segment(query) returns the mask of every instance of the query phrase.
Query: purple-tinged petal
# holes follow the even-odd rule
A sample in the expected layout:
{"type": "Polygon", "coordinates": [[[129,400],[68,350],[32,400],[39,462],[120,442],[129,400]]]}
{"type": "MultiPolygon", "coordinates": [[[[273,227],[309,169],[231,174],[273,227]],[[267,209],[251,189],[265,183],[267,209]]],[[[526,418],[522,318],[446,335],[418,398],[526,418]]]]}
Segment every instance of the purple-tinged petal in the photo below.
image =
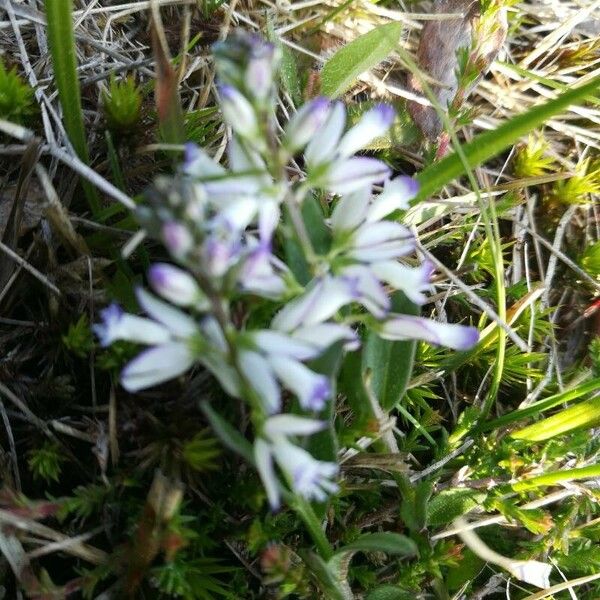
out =
{"type": "Polygon", "coordinates": [[[161,231],[164,244],[173,257],[177,259],[183,259],[193,248],[194,244],[194,240],[190,232],[186,226],[178,222],[173,221],[164,224],[161,231]]]}
{"type": "Polygon", "coordinates": [[[339,274],[342,280],[346,281],[353,291],[353,295],[371,314],[380,319],[384,317],[389,311],[391,306],[390,300],[385,290],[377,278],[368,267],[360,265],[353,265],[342,270],[339,274]]]}
{"type": "Polygon", "coordinates": [[[118,340],[125,340],[149,345],[160,344],[167,342],[171,339],[171,334],[166,328],[151,320],[126,313],[117,305],[114,303],[100,312],[103,323],[93,325],[93,330],[99,338],[102,346],[105,347],[118,340]]]}
{"type": "Polygon", "coordinates": [[[283,331],[291,331],[300,326],[314,325],[323,322],[333,315],[342,307],[355,299],[346,283],[327,276],[312,283],[307,292],[286,305],[275,317],[272,323],[273,328],[283,331]]]}
{"type": "Polygon", "coordinates": [[[225,169],[217,163],[202,149],[193,143],[186,143],[184,149],[184,155],[183,172],[193,177],[202,178],[219,176],[225,174],[225,169]]]}
{"type": "Polygon", "coordinates": [[[388,130],[392,124],[395,116],[395,111],[391,106],[383,104],[379,104],[364,114],[357,124],[346,133],[341,140],[337,150],[340,157],[348,157],[365,148],[374,140],[383,136],[388,130]]]}
{"type": "Polygon", "coordinates": [[[436,345],[441,345],[457,350],[467,350],[476,345],[479,339],[479,331],[474,327],[443,323],[416,316],[395,314],[385,321],[378,330],[380,337],[392,340],[417,339],[436,345]]]}
{"type": "Polygon", "coordinates": [[[284,144],[290,152],[295,152],[302,148],[320,132],[330,113],[330,101],[324,97],[318,97],[304,104],[290,120],[285,128],[284,139],[284,144]]]}
{"type": "Polygon", "coordinates": [[[144,311],[155,320],[163,325],[175,336],[181,338],[188,338],[192,337],[198,333],[198,328],[196,322],[189,315],[158,299],[146,291],[142,288],[136,288],[136,295],[138,302],[144,311]]]}
{"type": "Polygon", "coordinates": [[[207,298],[200,289],[195,279],[187,272],[172,265],[165,263],[155,263],[150,268],[148,272],[148,277],[150,284],[156,293],[174,304],[181,306],[193,306],[199,310],[207,310],[210,305],[207,298]]]}
{"type": "Polygon", "coordinates": [[[280,381],[291,391],[297,396],[301,406],[307,410],[323,410],[326,401],[331,395],[331,385],[329,379],[325,376],[314,372],[300,362],[283,356],[276,356],[272,355],[268,357],[269,363],[280,381]]]}
{"type": "Polygon", "coordinates": [[[367,213],[366,219],[369,223],[381,220],[396,210],[407,210],[410,206],[409,202],[417,195],[419,188],[419,183],[413,178],[404,176],[400,176],[388,181],[385,184],[383,192],[374,199],[367,213]]]}
{"type": "Polygon", "coordinates": [[[305,155],[305,159],[310,168],[314,168],[322,164],[332,161],[335,157],[338,144],[344,130],[346,119],[346,111],[343,103],[339,102],[333,103],[327,119],[320,132],[312,138],[306,149],[305,155]]]}
{"type": "Polygon", "coordinates": [[[291,443],[282,436],[272,445],[272,452],[276,462],[286,476],[295,492],[308,500],[325,501],[328,495],[337,491],[339,486],[330,480],[338,474],[338,465],[334,463],[319,461],[315,459],[305,450],[291,443]]]}
{"type": "Polygon", "coordinates": [[[373,158],[359,157],[355,157],[336,162],[332,165],[323,181],[323,186],[332,192],[338,194],[347,194],[382,181],[388,178],[391,172],[390,168],[386,164],[379,160],[373,158]]]}
{"type": "Polygon", "coordinates": [[[187,345],[175,342],[156,346],[143,352],[127,365],[121,375],[121,383],[126,390],[132,392],[148,388],[174,378],[182,374],[192,366],[194,359],[187,345]]]}
{"type": "Polygon", "coordinates": [[[353,248],[347,255],[362,262],[373,262],[392,259],[409,253],[414,250],[415,243],[412,235],[408,229],[399,223],[388,221],[380,221],[382,222],[366,223],[358,228],[354,235],[352,244],[353,248]]]}

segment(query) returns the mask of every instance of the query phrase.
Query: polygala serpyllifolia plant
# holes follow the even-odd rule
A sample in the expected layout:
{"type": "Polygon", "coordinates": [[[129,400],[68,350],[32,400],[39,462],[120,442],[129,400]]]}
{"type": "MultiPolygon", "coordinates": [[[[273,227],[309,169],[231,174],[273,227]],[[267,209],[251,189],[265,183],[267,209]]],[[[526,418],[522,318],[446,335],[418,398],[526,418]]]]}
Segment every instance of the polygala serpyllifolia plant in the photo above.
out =
{"type": "Polygon", "coordinates": [[[276,77],[280,55],[277,46],[241,32],[215,47],[219,107],[230,132],[227,169],[200,148],[189,143],[178,175],[159,179],[138,214],[147,231],[161,239],[173,262],[152,264],[147,275],[152,292],[139,288],[136,296],[147,317],[125,313],[115,304],[103,310],[103,322],[94,327],[104,346],[123,339],[149,347],[124,367],[120,384],[132,393],[177,377],[198,363],[213,374],[227,394],[248,405],[254,430],[253,459],[273,509],[279,507],[283,497],[322,501],[338,490],[338,464],[315,458],[301,441],[327,427],[317,416],[334,400],[335,375],[320,373],[308,366],[326,352],[356,350],[360,344],[360,330],[369,330],[388,340],[416,339],[465,351],[479,340],[476,328],[393,312],[390,294],[399,289],[415,304],[425,303],[433,268],[430,263],[415,260],[415,239],[409,229],[389,216],[407,207],[418,191],[418,182],[407,176],[394,177],[385,162],[355,154],[388,130],[395,116],[392,108],[381,103],[365,113],[357,124],[347,130],[345,105],[322,97],[309,101],[279,128],[276,118],[276,77]],[[336,201],[329,218],[322,216],[320,225],[328,240],[317,248],[302,208],[318,194],[336,201]],[[290,239],[297,246],[304,269],[299,269],[281,250],[290,239]],[[246,318],[235,318],[243,305],[246,318]],[[290,393],[298,402],[286,401],[290,393]]]}

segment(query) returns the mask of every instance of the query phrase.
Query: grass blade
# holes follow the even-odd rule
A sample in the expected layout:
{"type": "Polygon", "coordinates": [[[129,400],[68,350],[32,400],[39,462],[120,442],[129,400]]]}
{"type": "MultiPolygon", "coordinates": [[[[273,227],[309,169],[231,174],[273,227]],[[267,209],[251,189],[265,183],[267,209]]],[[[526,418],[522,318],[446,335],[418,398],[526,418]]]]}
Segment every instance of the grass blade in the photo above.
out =
{"type": "MultiPolygon", "coordinates": [[[[45,4],[48,29],[48,41],[52,59],[56,84],[63,113],[63,120],[68,137],[77,155],[85,164],[89,166],[89,158],[82,111],[80,91],[77,73],[77,66],[72,11],[72,0],[46,0],[45,4]]],[[[98,195],[94,187],[89,182],[81,181],[89,205],[94,215],[100,211],[100,203],[98,195]]]]}
{"type": "MultiPolygon", "coordinates": [[[[474,167],[495,156],[515,142],[524,135],[536,128],[543,125],[546,121],[569,106],[597,92],[600,85],[600,75],[581,86],[571,89],[554,99],[537,106],[507,121],[492,131],[488,131],[479,135],[469,143],[462,146],[462,150],[470,166],[474,167]]],[[[451,181],[465,172],[465,168],[459,154],[455,153],[428,167],[419,173],[417,177],[421,186],[419,193],[416,200],[422,200],[433,195],[451,181]]]]}

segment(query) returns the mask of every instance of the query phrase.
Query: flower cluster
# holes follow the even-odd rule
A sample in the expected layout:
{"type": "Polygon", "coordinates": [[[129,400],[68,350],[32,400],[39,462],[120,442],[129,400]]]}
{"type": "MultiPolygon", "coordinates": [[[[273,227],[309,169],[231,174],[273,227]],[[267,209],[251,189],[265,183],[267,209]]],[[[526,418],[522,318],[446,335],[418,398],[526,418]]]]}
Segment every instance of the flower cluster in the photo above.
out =
{"type": "Polygon", "coordinates": [[[389,340],[417,339],[462,350],[471,347],[479,339],[476,329],[393,312],[389,294],[399,289],[415,304],[424,304],[433,267],[427,262],[411,266],[398,261],[414,253],[415,241],[410,231],[390,216],[406,208],[419,189],[415,180],[402,176],[394,178],[385,162],[355,154],[389,129],[395,114],[387,105],[375,106],[347,131],[344,105],[321,97],[304,104],[277,134],[274,79],[279,59],[278,47],[251,36],[238,34],[215,48],[219,101],[223,118],[231,131],[225,168],[197,146],[187,145],[181,172],[176,178],[158,180],[139,216],[146,229],[161,239],[176,265],[163,263],[152,265],[147,278],[157,297],[140,288],[137,299],[147,318],[126,314],[114,305],[102,311],[103,322],[94,328],[105,346],[120,339],[150,346],[123,369],[121,382],[128,391],[138,391],[180,375],[198,362],[211,371],[228,394],[249,403],[256,430],[255,463],[273,508],[279,506],[283,481],[293,493],[320,501],[336,490],[337,464],[316,460],[297,441],[320,430],[325,426],[320,420],[286,412],[285,390],[296,398],[301,411],[320,412],[332,398],[332,380],[308,365],[335,344],[343,350],[356,350],[361,344],[353,324],[359,321],[389,340]],[[327,251],[316,252],[300,208],[313,193],[338,200],[325,223],[331,240],[327,251]],[[279,250],[290,236],[297,241],[310,272],[310,281],[300,284],[279,250]],[[258,320],[248,318],[255,306],[272,306],[280,307],[258,327],[246,325],[258,320]],[[291,175],[290,163],[302,154],[306,176],[291,175]],[[245,319],[238,318],[240,304],[247,312],[245,319]],[[374,195],[373,185],[383,183],[382,191],[374,195]]]}

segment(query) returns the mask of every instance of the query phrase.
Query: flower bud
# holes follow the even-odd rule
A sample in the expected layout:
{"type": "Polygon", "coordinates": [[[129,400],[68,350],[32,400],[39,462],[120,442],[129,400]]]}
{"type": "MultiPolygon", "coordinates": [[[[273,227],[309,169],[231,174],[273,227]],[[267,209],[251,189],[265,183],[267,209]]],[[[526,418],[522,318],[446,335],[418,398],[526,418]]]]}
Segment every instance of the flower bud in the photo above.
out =
{"type": "Polygon", "coordinates": [[[173,257],[180,259],[184,258],[189,253],[193,247],[194,243],[193,237],[187,228],[181,223],[173,221],[165,224],[162,228],[162,235],[164,243],[166,247],[173,257]]]}
{"type": "Polygon", "coordinates": [[[208,301],[200,289],[195,279],[189,274],[181,269],[165,263],[156,263],[150,267],[148,274],[149,281],[154,291],[167,300],[179,306],[195,306],[201,309],[206,309],[209,305],[208,301]]]}
{"type": "Polygon", "coordinates": [[[285,145],[292,153],[302,148],[320,131],[326,120],[330,110],[330,103],[328,99],[324,97],[319,97],[305,104],[290,120],[286,127],[284,141],[285,145]]]}
{"type": "Polygon", "coordinates": [[[255,111],[251,103],[237,90],[233,86],[223,85],[218,88],[220,97],[220,105],[224,120],[230,125],[234,132],[242,137],[251,139],[256,137],[258,133],[258,123],[255,111]]]}

